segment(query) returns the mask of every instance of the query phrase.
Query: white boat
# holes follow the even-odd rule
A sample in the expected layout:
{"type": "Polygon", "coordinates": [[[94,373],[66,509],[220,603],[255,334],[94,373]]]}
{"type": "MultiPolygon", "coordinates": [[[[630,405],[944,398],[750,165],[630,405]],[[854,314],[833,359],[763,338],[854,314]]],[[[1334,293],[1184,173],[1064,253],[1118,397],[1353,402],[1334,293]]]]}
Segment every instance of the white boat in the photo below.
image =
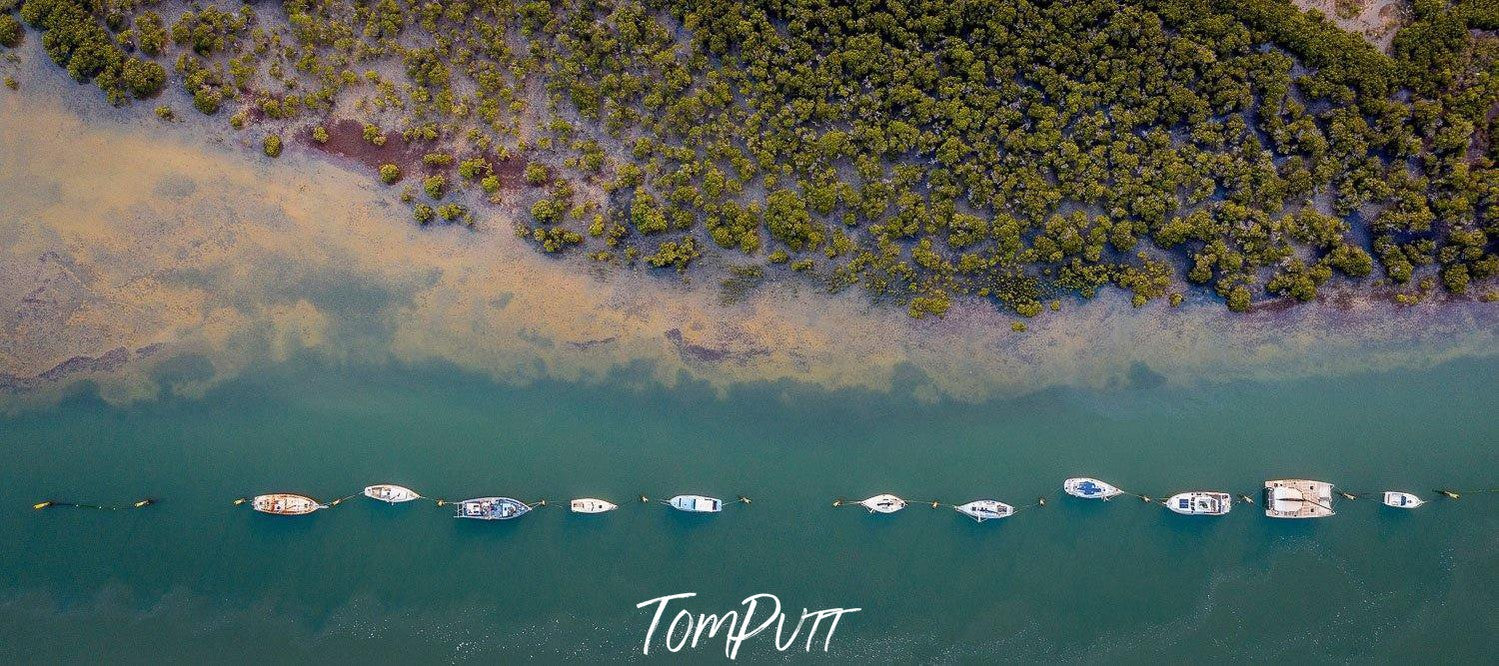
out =
{"type": "Polygon", "coordinates": [[[1409,509],[1418,507],[1424,504],[1425,502],[1413,494],[1399,491],[1386,491],[1383,495],[1383,504],[1392,507],[1409,509]]]}
{"type": "Polygon", "coordinates": [[[1225,515],[1230,512],[1232,505],[1232,497],[1229,493],[1209,491],[1194,491],[1175,494],[1166,501],[1167,508],[1176,513],[1187,515],[1199,515],[1218,516],[1225,515]]]}
{"type": "Polygon", "coordinates": [[[255,496],[252,501],[252,508],[259,512],[278,515],[304,515],[329,507],[309,497],[290,493],[276,493],[255,496]]]}
{"type": "Polygon", "coordinates": [[[524,503],[512,498],[504,497],[484,497],[465,500],[457,502],[455,517],[482,520],[507,520],[519,517],[530,511],[531,507],[524,503]]]}
{"type": "Polygon", "coordinates": [[[906,507],[906,501],[892,494],[880,494],[860,501],[859,504],[865,507],[872,513],[877,513],[888,514],[896,512],[906,507]]]}
{"type": "Polygon", "coordinates": [[[393,504],[421,499],[421,495],[412,490],[402,486],[390,484],[377,484],[365,487],[362,493],[367,497],[393,504]]]}
{"type": "Polygon", "coordinates": [[[1265,512],[1268,517],[1298,519],[1327,517],[1335,514],[1332,506],[1333,484],[1319,481],[1300,479],[1283,479],[1265,481],[1265,512]]]}
{"type": "Polygon", "coordinates": [[[957,511],[972,518],[979,523],[986,520],[1003,518],[1011,516],[1015,511],[1014,507],[997,500],[987,499],[979,499],[954,507],[957,511]]]}
{"type": "Polygon", "coordinates": [[[711,513],[721,512],[723,502],[718,498],[696,495],[679,495],[671,498],[668,503],[671,507],[684,512],[711,513]]]}
{"type": "Polygon", "coordinates": [[[1079,498],[1107,500],[1123,493],[1120,489],[1110,484],[1096,479],[1084,477],[1068,478],[1064,483],[1063,490],[1068,494],[1079,498]]]}
{"type": "Polygon", "coordinates": [[[570,505],[570,510],[575,513],[592,514],[602,513],[611,511],[617,508],[616,504],[601,499],[593,498],[579,498],[571,500],[570,505]]]}

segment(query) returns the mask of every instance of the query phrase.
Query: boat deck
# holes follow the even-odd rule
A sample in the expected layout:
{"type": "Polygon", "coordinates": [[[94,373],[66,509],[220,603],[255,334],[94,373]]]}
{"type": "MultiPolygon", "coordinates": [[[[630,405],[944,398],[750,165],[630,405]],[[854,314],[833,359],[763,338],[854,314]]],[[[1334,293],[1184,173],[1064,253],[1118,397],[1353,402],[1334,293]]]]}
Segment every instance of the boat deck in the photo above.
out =
{"type": "Polygon", "coordinates": [[[1313,518],[1330,516],[1334,514],[1332,507],[1332,485],[1324,482],[1302,479],[1268,480],[1265,485],[1266,516],[1281,518],[1313,518]]]}

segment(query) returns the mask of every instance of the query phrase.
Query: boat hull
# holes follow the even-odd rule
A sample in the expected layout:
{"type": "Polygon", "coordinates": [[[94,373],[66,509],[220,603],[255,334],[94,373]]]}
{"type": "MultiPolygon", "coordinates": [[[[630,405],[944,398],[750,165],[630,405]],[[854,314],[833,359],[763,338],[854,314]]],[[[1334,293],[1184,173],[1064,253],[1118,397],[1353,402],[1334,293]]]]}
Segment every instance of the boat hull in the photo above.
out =
{"type": "Polygon", "coordinates": [[[1067,479],[1064,483],[1063,489],[1066,494],[1076,497],[1087,499],[1099,499],[1106,500],[1122,494],[1122,490],[1112,485],[1097,479],[1081,477],[1067,479]]]}
{"type": "Polygon", "coordinates": [[[409,488],[391,484],[378,484],[364,488],[363,493],[366,497],[393,504],[412,501],[422,498],[419,494],[409,488]]]}
{"type": "Polygon", "coordinates": [[[510,520],[528,513],[531,509],[528,505],[512,498],[502,497],[487,497],[465,500],[457,503],[455,518],[479,520],[510,520]]]}
{"type": "Polygon", "coordinates": [[[668,503],[672,508],[689,513],[716,513],[722,511],[722,501],[718,498],[696,495],[679,495],[670,499],[668,503]]]}
{"type": "Polygon", "coordinates": [[[252,499],[252,508],[259,512],[275,515],[306,515],[328,507],[309,497],[295,494],[283,493],[277,493],[257,496],[252,499]]]}
{"type": "Polygon", "coordinates": [[[1394,508],[1411,509],[1424,505],[1425,501],[1410,493],[1395,491],[1388,491],[1383,494],[1383,504],[1394,508]]]}
{"type": "Polygon", "coordinates": [[[999,519],[1011,516],[1015,510],[1013,506],[994,500],[977,500],[955,507],[955,510],[979,522],[983,522],[987,520],[999,519]]]}
{"type": "Polygon", "coordinates": [[[906,508],[907,502],[901,498],[892,494],[881,494],[860,501],[859,504],[867,509],[872,513],[891,514],[906,508]]]}
{"type": "Polygon", "coordinates": [[[1187,515],[1221,516],[1229,513],[1232,506],[1232,496],[1228,493],[1209,491],[1196,491],[1175,494],[1165,502],[1168,509],[1178,514],[1187,515]]]}
{"type": "Polygon", "coordinates": [[[570,510],[575,513],[588,514],[595,514],[608,512],[616,509],[617,505],[609,501],[593,498],[580,498],[571,500],[570,505],[570,510]]]}
{"type": "Polygon", "coordinates": [[[1320,481],[1301,479],[1266,480],[1264,493],[1265,513],[1268,517],[1290,519],[1303,519],[1329,517],[1336,514],[1332,507],[1333,484],[1320,481]]]}

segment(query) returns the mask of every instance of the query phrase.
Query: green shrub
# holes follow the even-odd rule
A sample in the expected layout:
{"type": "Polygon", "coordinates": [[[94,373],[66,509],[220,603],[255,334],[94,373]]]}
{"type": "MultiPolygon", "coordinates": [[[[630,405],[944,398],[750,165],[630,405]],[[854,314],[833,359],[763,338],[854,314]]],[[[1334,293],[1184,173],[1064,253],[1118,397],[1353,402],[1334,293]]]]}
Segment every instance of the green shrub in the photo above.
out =
{"type": "Polygon", "coordinates": [[[415,221],[423,225],[429,224],[434,216],[434,211],[432,207],[424,203],[417,203],[413,209],[413,217],[415,221]]]}
{"type": "Polygon", "coordinates": [[[18,47],[23,42],[24,32],[19,22],[14,18],[6,14],[0,14],[0,46],[12,48],[18,47]]]}
{"type": "Polygon", "coordinates": [[[401,171],[397,165],[390,163],[386,163],[379,166],[379,176],[381,181],[388,185],[397,182],[401,177],[401,171]]]}
{"type": "Polygon", "coordinates": [[[423,189],[427,196],[435,200],[443,197],[447,187],[447,179],[443,176],[439,174],[427,177],[423,182],[423,189]]]}

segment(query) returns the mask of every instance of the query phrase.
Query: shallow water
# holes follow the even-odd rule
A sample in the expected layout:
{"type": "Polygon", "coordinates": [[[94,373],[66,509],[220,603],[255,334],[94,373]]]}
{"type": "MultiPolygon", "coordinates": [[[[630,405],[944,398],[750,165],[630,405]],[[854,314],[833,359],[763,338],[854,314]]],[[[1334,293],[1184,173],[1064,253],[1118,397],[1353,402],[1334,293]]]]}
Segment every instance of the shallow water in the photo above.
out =
{"type": "MultiPolygon", "coordinates": [[[[1105,504],[1059,497],[1063,477],[1091,474],[1150,495],[1205,488],[1253,494],[1264,478],[1307,475],[1359,490],[1499,487],[1493,383],[1499,306],[1463,300],[1405,308],[1362,298],[1238,316],[1196,290],[1182,308],[1129,308],[1117,291],[1034,319],[1023,336],[989,303],[961,303],[946,320],[913,322],[897,307],[871,306],[862,294],[823,295],[813,282],[777,281],[728,306],[704,273],[596,272],[536,255],[496,216],[475,231],[417,228],[370,175],[289,150],[279,161],[259,157],[256,135],[158,123],[146,108],[112,109],[73,84],[30,41],[18,51],[22,90],[0,100],[0,380],[0,531],[0,661],[300,661],[638,658],[651,614],[634,606],[658,595],[697,591],[691,610],[723,613],[753,593],[777,593],[789,608],[862,607],[842,622],[824,660],[926,662],[1245,659],[1482,661],[1499,650],[1499,493],[1440,501],[1408,513],[1340,499],[1335,519],[1273,522],[1248,505],[1221,519],[1187,519],[1129,498],[1105,504]],[[447,499],[503,493],[529,500],[601,495],[624,505],[609,516],[573,516],[552,505],[508,524],[473,524],[429,504],[389,507],[358,499],[309,517],[282,520],[230,505],[235,496],[293,490],[332,500],[374,482],[399,482],[447,499]],[[830,501],[882,492],[954,503],[989,496],[1023,506],[1044,495],[1050,506],[984,525],[921,504],[881,518],[830,501]],[[630,500],[685,492],[755,498],[709,518],[630,500]],[[41,498],[126,504],[145,494],[161,501],[143,511],[29,510],[41,498]]],[[[745,644],[742,661],[785,659],[762,637],[745,644]]],[[[689,652],[696,660],[721,659],[721,639],[689,652]]]]}
{"type": "MultiPolygon", "coordinates": [[[[595,386],[546,381],[516,389],[445,366],[333,364],[297,359],[240,376],[197,400],[172,398],[117,408],[84,391],[54,407],[0,420],[11,462],[0,469],[0,527],[11,537],[0,580],[0,659],[85,659],[105,651],[131,658],[215,659],[234,644],[234,659],[407,658],[428,662],[480,658],[638,658],[651,614],[634,605],[655,596],[691,591],[696,612],[724,612],[752,593],[774,592],[791,608],[861,607],[841,623],[825,659],[926,661],[1245,658],[1483,660],[1499,646],[1493,631],[1499,575],[1499,494],[1437,501],[1410,513],[1338,499],[1338,516],[1320,521],[1274,521],[1247,505],[1218,520],[1185,518],[1127,497],[1106,504],[1060,497],[1061,478],[1086,473],[1150,495],[1204,487],[1252,493],[1264,478],[1306,475],[1358,490],[1494,487],[1497,396],[1485,387],[1499,371],[1499,361],[1469,361],[1421,371],[1219,385],[1189,391],[1150,383],[1114,391],[1058,390],[980,404],[912,400],[915,375],[899,379],[894,392],[830,391],[789,383],[745,385],[722,396],[705,384],[641,385],[625,370],[595,386]],[[448,499],[502,493],[530,500],[600,495],[624,506],[605,516],[574,516],[553,505],[506,524],[457,521],[431,503],[388,507],[361,498],[305,518],[270,518],[230,504],[235,496],[299,490],[327,500],[385,480],[448,499]],[[831,499],[890,491],[914,500],[994,497],[1019,505],[1045,495],[1049,506],[983,525],[918,504],[889,517],[830,507],[831,499]],[[682,492],[753,497],[713,517],[689,516],[628,500],[682,492]],[[124,502],[148,493],[161,503],[135,512],[26,508],[41,497],[124,502]]],[[[762,639],[750,639],[738,657],[749,662],[780,657],[762,639]]],[[[697,659],[722,658],[722,641],[691,651],[697,659]]]]}

